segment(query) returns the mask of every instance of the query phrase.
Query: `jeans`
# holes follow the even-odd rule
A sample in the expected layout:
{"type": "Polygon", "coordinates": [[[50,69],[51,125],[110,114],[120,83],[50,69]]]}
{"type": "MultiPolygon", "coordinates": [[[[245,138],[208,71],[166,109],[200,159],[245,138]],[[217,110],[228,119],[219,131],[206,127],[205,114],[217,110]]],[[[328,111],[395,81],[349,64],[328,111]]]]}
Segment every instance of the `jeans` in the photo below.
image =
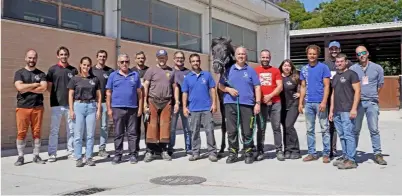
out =
{"type": "Polygon", "coordinates": [[[322,137],[323,143],[323,156],[329,156],[330,152],[330,136],[328,122],[328,116],[327,107],[325,111],[321,112],[319,111],[319,107],[320,103],[306,103],[305,108],[306,125],[307,131],[307,132],[308,154],[311,155],[316,156],[315,131],[315,125],[316,117],[318,117],[321,128],[322,137]]]}
{"type": "Polygon", "coordinates": [[[382,152],[381,148],[381,144],[380,133],[378,128],[379,112],[379,108],[378,103],[371,101],[364,101],[362,100],[359,105],[358,108],[356,120],[355,132],[356,136],[356,148],[358,145],[359,137],[362,126],[363,119],[365,114],[366,114],[368,126],[370,133],[372,145],[373,150],[375,155],[383,153],[382,152]]]}
{"type": "Polygon", "coordinates": [[[200,133],[201,125],[203,125],[206,134],[207,144],[209,155],[216,155],[216,143],[214,133],[214,127],[213,116],[211,112],[209,111],[202,111],[198,112],[191,112],[189,119],[190,128],[192,133],[192,151],[193,155],[200,155],[201,141],[200,133]]]}
{"type": "Polygon", "coordinates": [[[263,151],[265,138],[265,135],[267,119],[269,117],[274,137],[274,142],[276,149],[277,152],[282,150],[282,143],[281,122],[281,104],[279,101],[278,103],[274,103],[271,105],[261,104],[261,111],[260,115],[257,115],[257,125],[258,129],[257,134],[257,150],[259,151],[263,151]],[[259,118],[261,117],[262,119],[259,118]]]}
{"type": "Polygon", "coordinates": [[[168,149],[169,151],[173,151],[174,145],[175,147],[176,133],[176,129],[179,116],[180,116],[182,123],[183,132],[185,141],[185,148],[187,152],[190,151],[191,151],[191,132],[189,129],[188,118],[184,116],[183,109],[183,108],[181,105],[177,113],[173,113],[173,107],[172,110],[172,117],[170,133],[170,143],[168,149]]]}
{"type": "Polygon", "coordinates": [[[61,119],[64,114],[64,116],[66,121],[65,125],[67,126],[65,127],[67,134],[67,151],[71,154],[72,154],[74,150],[73,145],[74,140],[73,136],[74,122],[70,119],[69,112],[69,107],[67,106],[54,106],[56,107],[51,107],[51,121],[49,138],[48,145],[48,152],[49,156],[52,155],[57,155],[58,141],[61,119]]]}
{"type": "Polygon", "coordinates": [[[354,134],[355,128],[355,119],[350,119],[350,113],[348,112],[337,112],[335,113],[334,114],[334,120],[333,120],[341,143],[342,149],[343,157],[351,161],[355,162],[356,151],[355,132],[354,134]]]}
{"type": "Polygon", "coordinates": [[[82,144],[85,131],[86,135],[86,159],[92,158],[93,149],[94,145],[94,138],[96,126],[96,113],[97,107],[95,102],[86,103],[74,102],[74,110],[75,116],[74,123],[75,121],[74,132],[74,154],[76,159],[82,159],[82,144]]]}
{"type": "Polygon", "coordinates": [[[107,108],[106,103],[102,103],[101,106],[102,108],[101,113],[101,117],[100,134],[100,142],[99,149],[101,150],[105,150],[107,141],[108,139],[108,119],[107,108]]]}
{"type": "Polygon", "coordinates": [[[128,147],[130,156],[131,155],[137,155],[136,143],[137,139],[137,130],[136,132],[137,116],[138,108],[119,108],[115,107],[113,108],[112,109],[112,113],[114,125],[115,133],[114,145],[115,147],[115,156],[117,156],[121,157],[123,153],[123,147],[124,137],[127,132],[128,147]]]}

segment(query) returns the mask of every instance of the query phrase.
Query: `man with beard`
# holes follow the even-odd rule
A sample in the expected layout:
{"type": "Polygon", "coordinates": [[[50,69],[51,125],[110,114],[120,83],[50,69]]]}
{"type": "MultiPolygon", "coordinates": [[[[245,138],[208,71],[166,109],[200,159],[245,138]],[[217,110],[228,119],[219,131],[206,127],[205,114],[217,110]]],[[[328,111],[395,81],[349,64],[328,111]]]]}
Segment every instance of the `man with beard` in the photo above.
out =
{"type": "Polygon", "coordinates": [[[192,72],[187,75],[184,79],[182,87],[183,95],[183,112],[186,117],[189,117],[190,127],[192,134],[192,155],[189,159],[189,161],[195,161],[200,159],[200,152],[201,144],[200,131],[201,125],[204,125],[206,136],[208,149],[209,159],[212,163],[218,161],[214,130],[213,113],[215,113],[217,109],[216,102],[216,97],[215,82],[212,76],[209,72],[201,70],[200,66],[201,62],[200,56],[194,53],[190,55],[189,60],[192,67],[192,72]]]}
{"type": "Polygon", "coordinates": [[[61,119],[64,114],[66,120],[67,142],[67,149],[69,158],[73,158],[73,139],[74,141],[73,133],[74,121],[70,117],[69,113],[68,94],[68,90],[67,86],[72,77],[78,74],[78,70],[73,66],[68,63],[68,59],[70,54],[68,49],[62,45],[57,51],[57,55],[59,62],[55,65],[49,68],[47,75],[47,80],[48,84],[47,89],[50,93],[51,120],[48,149],[49,158],[48,161],[51,162],[55,162],[57,159],[58,138],[59,134],[61,119]]]}
{"type": "MultiPolygon", "coordinates": [[[[261,111],[260,115],[257,116],[257,125],[258,129],[257,134],[257,154],[258,152],[257,160],[259,161],[263,160],[264,156],[264,146],[266,125],[267,121],[267,117],[269,116],[272,128],[274,135],[274,142],[276,149],[276,156],[279,161],[284,161],[285,157],[282,146],[281,119],[281,102],[279,94],[282,90],[282,77],[279,69],[270,65],[271,56],[271,52],[267,49],[263,49],[260,54],[260,60],[261,66],[258,66],[255,70],[259,78],[261,85],[261,92],[262,96],[261,111]]],[[[290,157],[290,153],[286,156],[290,157]]]]}
{"type": "MultiPolygon", "coordinates": [[[[157,51],[156,55],[157,59],[157,65],[148,69],[144,76],[144,111],[149,110],[150,114],[150,118],[147,124],[146,142],[149,144],[158,144],[162,150],[162,157],[164,160],[171,161],[171,157],[167,151],[167,145],[169,144],[170,140],[171,112],[171,103],[173,95],[173,86],[174,80],[173,69],[167,65],[168,55],[165,50],[162,49],[157,51]]],[[[155,151],[151,149],[147,149],[144,160],[145,162],[149,162],[153,160],[153,155],[155,151]]]]}
{"type": "MultiPolygon", "coordinates": [[[[330,54],[329,58],[323,63],[327,65],[331,72],[331,83],[333,77],[337,72],[337,68],[335,63],[336,59],[336,57],[340,54],[341,50],[341,46],[339,42],[335,41],[332,41],[329,45],[328,49],[330,54]]],[[[331,147],[330,158],[335,157],[336,157],[337,147],[337,135],[333,120],[329,122],[330,139],[331,147]]],[[[329,99],[327,102],[328,106],[326,107],[330,108],[331,106],[331,102],[332,88],[330,88],[328,99],[329,99]]],[[[348,69],[351,65],[352,67],[352,62],[349,60],[347,60],[347,67],[348,69]]]]}
{"type": "Polygon", "coordinates": [[[34,141],[33,158],[34,163],[44,164],[44,162],[39,155],[41,144],[41,128],[43,117],[44,108],[43,107],[43,94],[46,90],[47,86],[46,78],[46,74],[40,70],[36,68],[36,65],[38,56],[36,50],[29,50],[25,55],[26,66],[15,73],[14,80],[14,84],[18,92],[17,95],[16,121],[17,127],[17,138],[16,143],[18,154],[18,158],[14,165],[16,166],[20,166],[24,164],[24,151],[26,144],[25,138],[29,127],[31,124],[32,136],[34,141]]]}
{"type": "Polygon", "coordinates": [[[381,145],[380,133],[378,127],[379,113],[379,94],[384,84],[384,72],[383,68],[379,65],[370,61],[369,60],[369,53],[366,47],[362,46],[356,47],[356,53],[359,63],[353,65],[350,69],[354,71],[358,74],[361,84],[361,100],[357,112],[355,131],[356,135],[356,147],[358,146],[358,142],[364,116],[366,114],[368,126],[370,133],[372,145],[375,157],[374,160],[377,164],[382,165],[387,165],[387,162],[383,158],[382,154],[381,145]]]}
{"type": "Polygon", "coordinates": [[[182,99],[182,93],[181,88],[183,81],[188,73],[191,71],[184,66],[185,56],[182,51],[178,51],[174,53],[174,60],[173,58],[175,64],[174,71],[174,107],[172,115],[172,119],[170,137],[170,142],[168,150],[170,157],[173,153],[175,144],[176,136],[176,129],[179,116],[181,117],[182,126],[185,143],[186,154],[191,154],[191,134],[188,123],[188,118],[184,115],[181,101],[182,99]]]}
{"type": "Polygon", "coordinates": [[[108,118],[106,102],[106,85],[110,74],[115,71],[111,68],[105,65],[107,58],[107,52],[104,50],[99,50],[96,55],[97,59],[97,65],[93,66],[91,70],[93,74],[97,77],[100,83],[100,87],[102,98],[102,102],[101,106],[102,108],[101,113],[102,111],[100,130],[100,140],[99,151],[98,155],[102,157],[109,157],[109,155],[106,150],[106,145],[108,138],[108,118]]]}

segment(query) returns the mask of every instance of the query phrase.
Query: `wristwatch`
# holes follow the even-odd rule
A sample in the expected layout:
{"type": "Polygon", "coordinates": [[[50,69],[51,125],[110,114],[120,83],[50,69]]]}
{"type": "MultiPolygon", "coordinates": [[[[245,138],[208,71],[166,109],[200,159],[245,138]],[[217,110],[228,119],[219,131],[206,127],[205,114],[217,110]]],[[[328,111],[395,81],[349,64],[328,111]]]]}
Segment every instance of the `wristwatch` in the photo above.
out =
{"type": "Polygon", "coordinates": [[[260,101],[256,101],[256,104],[260,105],[262,103],[260,101]]]}

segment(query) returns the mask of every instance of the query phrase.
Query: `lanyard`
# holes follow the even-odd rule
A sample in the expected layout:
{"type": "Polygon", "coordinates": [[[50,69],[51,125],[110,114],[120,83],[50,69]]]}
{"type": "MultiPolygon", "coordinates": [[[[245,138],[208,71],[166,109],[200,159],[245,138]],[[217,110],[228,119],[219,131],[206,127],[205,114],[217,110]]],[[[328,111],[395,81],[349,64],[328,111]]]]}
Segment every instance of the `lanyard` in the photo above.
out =
{"type": "Polygon", "coordinates": [[[369,67],[369,61],[365,69],[362,68],[363,72],[364,72],[364,76],[368,76],[367,75],[366,73],[369,67]]]}

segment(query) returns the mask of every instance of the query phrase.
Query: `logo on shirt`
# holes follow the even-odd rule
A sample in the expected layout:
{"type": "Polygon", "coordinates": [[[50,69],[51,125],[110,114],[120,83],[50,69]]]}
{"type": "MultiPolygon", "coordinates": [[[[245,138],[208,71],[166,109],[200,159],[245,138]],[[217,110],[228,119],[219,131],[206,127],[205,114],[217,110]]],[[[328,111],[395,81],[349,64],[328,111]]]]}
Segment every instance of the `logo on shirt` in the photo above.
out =
{"type": "Polygon", "coordinates": [[[243,72],[243,76],[244,78],[248,78],[248,73],[247,72],[243,72]]]}
{"type": "Polygon", "coordinates": [[[345,83],[346,81],[347,80],[343,77],[340,78],[341,83],[345,83]]]}
{"type": "Polygon", "coordinates": [[[206,84],[206,79],[204,78],[202,78],[202,83],[205,84],[206,84]]]}
{"type": "Polygon", "coordinates": [[[131,82],[134,83],[134,76],[131,76],[130,79],[131,82]]]}
{"type": "Polygon", "coordinates": [[[166,72],[166,76],[169,80],[170,79],[171,73],[170,72],[166,72]]]}
{"type": "Polygon", "coordinates": [[[105,73],[104,72],[103,76],[106,80],[108,77],[109,76],[105,73]]]}
{"type": "Polygon", "coordinates": [[[73,77],[72,73],[69,73],[67,74],[69,78],[72,78],[73,77]]]}
{"type": "Polygon", "coordinates": [[[35,75],[34,77],[35,81],[39,82],[40,80],[40,76],[39,75],[35,75]]]}
{"type": "Polygon", "coordinates": [[[89,80],[89,84],[94,85],[95,85],[95,82],[93,80],[89,80]]]}
{"type": "Polygon", "coordinates": [[[291,81],[287,81],[286,83],[288,86],[292,85],[292,82],[291,81]]]}
{"type": "Polygon", "coordinates": [[[272,73],[260,73],[259,77],[261,85],[264,86],[271,86],[272,84],[272,73]]]}

